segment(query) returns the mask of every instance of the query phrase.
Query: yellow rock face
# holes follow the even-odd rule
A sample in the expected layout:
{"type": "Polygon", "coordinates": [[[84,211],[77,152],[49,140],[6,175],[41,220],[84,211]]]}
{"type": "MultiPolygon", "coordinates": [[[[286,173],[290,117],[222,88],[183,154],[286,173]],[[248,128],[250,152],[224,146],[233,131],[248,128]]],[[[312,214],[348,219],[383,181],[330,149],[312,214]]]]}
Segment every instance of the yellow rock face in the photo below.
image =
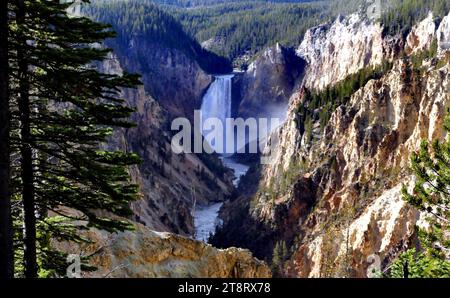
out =
{"type": "Polygon", "coordinates": [[[113,234],[93,229],[88,231],[86,236],[94,243],[80,247],[81,246],[65,243],[56,244],[70,253],[78,253],[82,251],[84,255],[91,255],[90,264],[98,268],[97,271],[82,273],[82,277],[128,277],[139,278],[162,277],[182,277],[205,278],[211,277],[222,278],[262,278],[271,277],[271,271],[265,263],[254,258],[248,250],[232,248],[222,250],[215,248],[208,244],[173,234],[156,232],[136,223],[135,230],[113,234]]]}

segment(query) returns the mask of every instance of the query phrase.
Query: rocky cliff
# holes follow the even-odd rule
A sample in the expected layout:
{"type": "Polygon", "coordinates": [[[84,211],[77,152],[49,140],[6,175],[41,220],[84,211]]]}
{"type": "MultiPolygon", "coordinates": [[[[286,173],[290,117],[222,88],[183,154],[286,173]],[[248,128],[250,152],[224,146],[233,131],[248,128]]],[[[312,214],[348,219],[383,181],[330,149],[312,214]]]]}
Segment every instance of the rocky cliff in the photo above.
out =
{"type": "MultiPolygon", "coordinates": [[[[291,96],[287,122],[267,140],[275,149],[270,156],[272,162],[260,170],[260,187],[251,199],[241,198],[227,206],[242,211],[227,212],[223,231],[231,230],[240,235],[238,240],[260,257],[271,259],[273,249],[277,243],[288,246],[288,252],[281,256],[281,264],[275,264],[276,271],[281,275],[306,277],[333,276],[366,277],[369,266],[376,261],[382,271],[400,251],[415,244],[414,226],[421,215],[402,201],[401,188],[403,184],[410,185],[413,178],[408,169],[410,153],[418,149],[422,139],[432,140],[445,138],[442,123],[446,110],[450,106],[449,89],[449,56],[446,46],[450,38],[448,27],[449,15],[433,28],[434,19],[429,17],[413,28],[405,42],[398,37],[382,36],[382,25],[369,22],[355,15],[309,30],[297,52],[308,62],[302,86],[319,90],[343,80],[349,75],[386,60],[394,61],[392,69],[387,71],[378,79],[370,80],[332,113],[327,125],[323,128],[316,122],[312,123],[312,138],[298,128],[298,107],[305,104],[305,89],[301,88],[291,96]],[[432,49],[436,36],[438,41],[434,59],[423,59],[422,51],[432,49]],[[403,51],[411,56],[397,57],[403,51]]],[[[234,244],[222,231],[216,237],[217,244],[234,244]]]]}
{"type": "Polygon", "coordinates": [[[243,75],[240,82],[240,102],[238,115],[244,118],[251,117],[277,117],[284,120],[290,96],[291,96],[294,90],[295,85],[303,71],[304,65],[304,61],[293,52],[277,43],[276,45],[267,49],[257,56],[243,75]]]}
{"type": "MultiPolygon", "coordinates": [[[[192,235],[194,231],[192,212],[194,203],[199,205],[208,204],[213,198],[217,201],[223,201],[230,195],[233,189],[231,178],[231,173],[218,166],[214,171],[209,168],[217,161],[208,162],[209,167],[196,154],[187,154],[175,155],[171,149],[170,114],[155,100],[145,91],[145,84],[135,89],[124,90],[124,96],[129,106],[136,108],[136,112],[132,116],[132,121],[136,122],[136,127],[125,130],[116,131],[110,141],[109,146],[138,154],[142,160],[141,165],[131,168],[131,173],[134,180],[140,187],[141,198],[132,204],[135,215],[134,220],[158,231],[172,232],[184,235],[192,235]]],[[[102,71],[109,73],[119,73],[123,71],[122,66],[115,55],[110,57],[101,65],[102,71]]]]}
{"type": "Polygon", "coordinates": [[[58,243],[59,248],[69,253],[79,254],[80,250],[84,256],[90,255],[89,265],[94,266],[98,269],[92,272],[83,272],[81,277],[140,278],[164,277],[185,278],[262,278],[271,277],[271,272],[265,263],[254,258],[248,250],[233,248],[222,250],[214,248],[210,245],[170,233],[156,232],[136,223],[135,230],[116,234],[112,234],[94,229],[89,230],[84,236],[93,241],[89,244],[80,246],[66,243],[58,243]]]}
{"type": "Polygon", "coordinates": [[[113,46],[122,66],[130,72],[138,73],[142,75],[142,81],[146,92],[158,101],[158,103],[168,111],[171,118],[182,117],[187,117],[193,120],[193,109],[200,109],[202,98],[212,80],[212,76],[208,74],[201,68],[196,60],[179,50],[172,48],[138,37],[131,38],[127,48],[117,46],[113,46]]]}
{"type": "MultiPolygon", "coordinates": [[[[314,197],[314,208],[304,216],[300,216],[296,219],[303,222],[300,227],[302,239],[294,244],[296,250],[288,266],[288,273],[298,276],[337,276],[343,272],[326,272],[327,263],[352,269],[348,274],[361,277],[366,276],[366,269],[372,261],[368,256],[377,255],[385,266],[398,251],[410,246],[414,231],[414,226],[420,215],[402,201],[401,188],[403,184],[409,184],[413,179],[408,170],[410,153],[419,148],[421,140],[443,139],[442,121],[450,104],[448,95],[449,71],[448,60],[446,66],[427,69],[426,73],[418,77],[410,73],[410,66],[407,62],[399,61],[389,73],[380,80],[369,82],[364,88],[353,95],[348,106],[341,107],[334,113],[321,138],[317,143],[312,145],[306,156],[299,154],[299,159],[304,158],[308,164],[298,180],[294,182],[294,191],[288,190],[286,195],[282,200],[290,201],[303,200],[302,193],[295,193],[295,187],[304,187],[304,179],[310,179],[313,186],[317,191],[314,197]],[[327,234],[334,229],[333,235],[327,234]]],[[[258,216],[272,217],[277,215],[262,211],[258,216]]]]}
{"type": "Polygon", "coordinates": [[[402,42],[399,36],[383,36],[383,28],[381,24],[372,22],[359,14],[356,13],[347,17],[338,17],[334,22],[328,23],[309,29],[306,33],[304,39],[297,50],[297,54],[308,62],[308,69],[305,74],[304,85],[309,88],[320,89],[333,84],[346,78],[348,75],[356,72],[362,68],[379,64],[385,59],[388,60],[393,59],[400,52],[402,42]]]}

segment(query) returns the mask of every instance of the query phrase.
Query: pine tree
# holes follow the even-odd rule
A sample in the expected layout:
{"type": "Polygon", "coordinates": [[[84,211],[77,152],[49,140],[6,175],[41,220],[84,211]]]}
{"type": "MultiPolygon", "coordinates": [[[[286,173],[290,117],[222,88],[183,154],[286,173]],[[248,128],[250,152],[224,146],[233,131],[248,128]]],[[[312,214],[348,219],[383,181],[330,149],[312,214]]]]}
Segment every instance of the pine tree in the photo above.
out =
{"type": "Polygon", "coordinates": [[[9,97],[9,76],[8,53],[8,1],[1,1],[0,4],[0,278],[8,278],[13,277],[13,251],[12,228],[11,210],[10,187],[10,120],[9,97]]]}
{"type": "Polygon", "coordinates": [[[36,254],[36,229],[35,206],[35,193],[33,177],[34,175],[33,160],[31,144],[32,141],[30,117],[31,112],[30,107],[30,85],[28,57],[27,36],[24,34],[26,30],[25,27],[26,9],[24,0],[17,0],[16,13],[16,21],[18,28],[16,39],[17,40],[16,47],[18,71],[17,70],[18,84],[18,99],[20,130],[21,177],[22,183],[22,196],[24,215],[24,252],[25,276],[29,278],[33,278],[37,277],[38,272],[36,254]]]}
{"type": "MultiPolygon", "coordinates": [[[[412,169],[417,178],[417,181],[412,194],[408,193],[406,187],[403,188],[403,195],[405,200],[419,210],[428,214],[429,225],[429,229],[418,229],[419,237],[424,251],[422,252],[411,250],[401,255],[398,261],[394,263],[391,275],[395,277],[402,277],[400,267],[407,267],[409,273],[414,272],[413,277],[439,277],[450,276],[450,199],[450,138],[446,141],[442,143],[437,140],[430,144],[424,140],[418,153],[413,153],[411,159],[412,169]]],[[[450,116],[446,116],[444,127],[447,132],[450,132],[450,116]]]]}
{"type": "Polygon", "coordinates": [[[281,257],[280,244],[281,243],[277,242],[273,250],[272,257],[272,269],[276,274],[277,272],[278,274],[281,263],[281,257]]]}
{"type": "Polygon", "coordinates": [[[14,45],[10,63],[15,66],[13,89],[18,96],[14,99],[19,107],[13,114],[13,121],[19,129],[13,141],[20,150],[20,174],[16,179],[19,186],[15,195],[21,198],[25,225],[24,243],[25,277],[35,277],[39,269],[46,274],[63,274],[65,255],[52,249],[49,239],[76,241],[83,241],[76,230],[94,227],[112,232],[130,228],[129,224],[119,219],[113,219],[111,215],[127,218],[131,213],[129,202],[136,198],[137,188],[130,180],[127,167],[139,161],[136,155],[118,151],[107,150],[105,143],[111,136],[114,128],[130,128],[134,126],[127,119],[133,110],[126,106],[121,90],[135,86],[138,82],[137,76],[126,74],[120,75],[98,72],[98,63],[105,58],[110,50],[95,45],[114,35],[109,26],[94,22],[88,18],[69,16],[66,9],[73,3],[60,3],[56,1],[18,1],[14,3],[15,22],[11,28],[14,45]],[[49,212],[59,215],[48,217],[49,212]]]}

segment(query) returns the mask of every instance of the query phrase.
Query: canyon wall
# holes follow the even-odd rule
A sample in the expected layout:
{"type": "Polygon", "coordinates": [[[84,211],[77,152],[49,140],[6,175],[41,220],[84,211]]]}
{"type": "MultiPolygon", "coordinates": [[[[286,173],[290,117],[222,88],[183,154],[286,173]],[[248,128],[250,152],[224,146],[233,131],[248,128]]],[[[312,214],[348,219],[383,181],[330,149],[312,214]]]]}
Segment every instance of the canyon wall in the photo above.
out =
{"type": "Polygon", "coordinates": [[[257,256],[271,261],[274,245],[284,243],[289,248],[287,254],[281,257],[283,262],[276,270],[280,275],[301,277],[338,276],[366,277],[369,266],[377,259],[382,271],[403,249],[415,245],[414,227],[421,215],[402,200],[401,185],[411,186],[414,178],[409,169],[409,159],[412,152],[418,149],[422,140],[443,140],[446,136],[441,126],[449,104],[449,56],[447,44],[450,39],[448,23],[450,16],[445,17],[437,26],[433,17],[429,17],[413,28],[405,42],[398,37],[383,36],[383,26],[368,21],[355,14],[309,30],[297,53],[308,62],[303,81],[291,98],[286,123],[267,140],[273,150],[270,164],[259,169],[261,178],[257,193],[250,197],[241,197],[224,208],[224,227],[215,238],[216,245],[235,245],[234,240],[225,235],[226,230],[238,235],[243,247],[249,247],[257,256]],[[304,104],[305,88],[320,90],[337,83],[362,69],[387,61],[393,61],[393,67],[378,79],[370,80],[332,113],[327,125],[322,130],[318,122],[312,123],[312,137],[308,137],[298,129],[298,106],[304,104]],[[437,38],[437,57],[424,60],[419,66],[412,56],[432,47],[437,38]],[[401,51],[411,56],[400,57],[401,51]]]}
{"type": "Polygon", "coordinates": [[[295,55],[293,51],[285,48],[278,43],[267,49],[258,55],[242,76],[239,88],[241,101],[239,106],[238,115],[244,118],[253,117],[276,117],[284,119],[289,101],[300,76],[303,72],[305,64],[304,60],[295,55]]]}
{"type": "Polygon", "coordinates": [[[187,117],[193,120],[193,110],[200,108],[203,96],[212,81],[212,76],[208,74],[202,69],[194,58],[188,56],[180,50],[168,47],[137,36],[132,38],[127,46],[117,44],[113,46],[123,68],[130,72],[141,74],[145,91],[154,98],[168,111],[171,119],[178,117],[187,117]]]}
{"type": "Polygon", "coordinates": [[[328,23],[312,28],[307,31],[303,40],[297,50],[297,54],[308,62],[308,69],[305,74],[304,85],[309,88],[318,89],[322,89],[344,79],[350,74],[355,73],[362,68],[379,64],[384,60],[392,60],[401,48],[401,40],[399,36],[393,36],[384,37],[382,25],[371,21],[357,13],[345,17],[338,17],[334,22],[328,23]]]}
{"type": "MultiPolygon", "coordinates": [[[[170,114],[164,107],[146,92],[144,84],[135,89],[128,89],[123,91],[128,105],[135,108],[136,112],[132,114],[131,120],[136,123],[136,127],[129,129],[116,131],[110,141],[108,147],[117,148],[138,154],[142,160],[141,164],[132,168],[131,173],[134,181],[139,185],[141,198],[131,204],[135,214],[134,220],[158,231],[174,232],[183,235],[192,235],[194,231],[193,218],[192,213],[194,204],[205,205],[213,201],[223,201],[230,195],[233,189],[231,172],[224,170],[211,170],[211,165],[218,161],[209,161],[208,165],[198,156],[194,154],[174,154],[171,149],[170,114]]],[[[101,70],[107,73],[121,73],[123,69],[119,61],[115,55],[111,55],[101,66],[101,70]]]]}
{"type": "MultiPolygon", "coordinates": [[[[337,108],[319,141],[311,146],[310,152],[305,155],[300,154],[298,158],[303,158],[309,164],[299,180],[294,183],[294,190],[297,183],[303,184],[305,179],[310,179],[317,190],[314,207],[303,217],[299,217],[302,240],[294,245],[296,251],[287,267],[288,273],[297,276],[319,276],[324,273],[323,267],[329,262],[348,268],[352,268],[351,276],[366,277],[366,270],[370,264],[369,256],[377,255],[385,266],[401,250],[411,246],[414,235],[414,226],[419,218],[419,213],[411,208],[402,200],[401,189],[404,184],[410,186],[414,179],[409,170],[409,159],[412,152],[419,149],[422,138],[431,141],[437,139],[443,140],[444,136],[442,122],[450,103],[448,95],[449,66],[431,68],[419,78],[411,74],[411,65],[400,60],[391,72],[379,80],[369,82],[365,87],[353,95],[348,106],[337,108]],[[327,234],[334,228],[333,236],[327,234]]],[[[284,198],[276,203],[283,204],[283,200],[302,200],[302,194],[289,190],[284,198]]],[[[256,216],[270,218],[276,213],[269,213],[263,209],[256,216]]],[[[331,272],[332,276],[340,272],[331,272]]]]}
{"type": "Polygon", "coordinates": [[[92,255],[89,259],[89,265],[97,267],[96,271],[82,273],[81,277],[90,278],[156,278],[261,278],[271,277],[271,272],[265,263],[254,258],[248,250],[233,248],[223,250],[217,249],[205,243],[169,233],[156,232],[136,223],[133,231],[112,234],[94,229],[90,230],[84,234],[94,243],[79,245],[64,243],[58,243],[59,248],[70,253],[77,254],[81,251],[85,255],[92,255]]]}

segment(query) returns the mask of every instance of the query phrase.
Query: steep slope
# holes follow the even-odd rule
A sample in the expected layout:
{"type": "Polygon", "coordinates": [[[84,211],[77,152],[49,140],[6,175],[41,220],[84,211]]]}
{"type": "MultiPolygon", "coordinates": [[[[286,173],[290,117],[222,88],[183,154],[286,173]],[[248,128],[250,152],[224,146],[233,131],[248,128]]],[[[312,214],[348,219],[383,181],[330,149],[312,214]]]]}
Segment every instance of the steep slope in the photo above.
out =
{"type": "MultiPolygon", "coordinates": [[[[411,238],[414,232],[414,226],[420,215],[401,200],[401,184],[408,184],[412,179],[408,171],[409,157],[412,151],[418,149],[423,138],[429,140],[440,139],[444,137],[441,123],[450,104],[448,96],[449,72],[449,64],[441,68],[432,68],[419,77],[411,73],[411,65],[401,60],[395,65],[393,70],[380,80],[369,82],[364,88],[353,95],[348,106],[338,108],[326,128],[319,143],[312,146],[307,156],[301,156],[311,163],[303,173],[303,177],[294,183],[294,189],[305,183],[301,179],[310,179],[316,190],[314,209],[305,217],[297,219],[306,221],[301,226],[302,239],[294,244],[296,252],[290,265],[290,273],[299,276],[331,276],[343,274],[337,270],[347,270],[351,267],[351,276],[366,276],[366,270],[371,261],[367,258],[373,254],[378,256],[385,265],[401,250],[411,245],[411,238]],[[330,264],[343,267],[327,273],[326,268],[330,264]]],[[[289,191],[283,200],[302,200],[301,192],[296,194],[289,191]]],[[[271,216],[266,213],[257,216],[271,216]]]]}
{"type": "Polygon", "coordinates": [[[278,117],[284,119],[289,99],[300,76],[303,72],[304,62],[301,58],[297,57],[294,52],[278,44],[267,49],[255,58],[241,78],[239,91],[241,100],[239,106],[238,115],[244,118],[251,117],[278,117]]]}
{"type": "Polygon", "coordinates": [[[83,13],[92,17],[101,22],[110,24],[117,33],[117,37],[106,42],[107,46],[113,48],[123,67],[129,72],[140,73],[146,92],[154,98],[168,111],[171,118],[184,117],[193,118],[193,110],[200,107],[202,97],[213,78],[207,73],[219,73],[232,71],[227,60],[205,50],[187,34],[176,20],[149,1],[108,1],[98,0],[82,9],[83,13]]]}
{"type": "MultiPolygon", "coordinates": [[[[415,55],[396,59],[404,44],[400,37],[383,36],[381,25],[373,24],[354,15],[330,24],[314,28],[308,33],[298,52],[309,62],[304,78],[304,87],[319,90],[334,85],[351,74],[386,60],[394,60],[393,68],[377,79],[370,80],[334,111],[323,130],[317,120],[311,124],[312,137],[299,129],[298,107],[310,104],[305,101],[305,88],[301,88],[292,96],[287,121],[268,141],[276,151],[270,155],[271,163],[260,170],[262,177],[258,192],[251,199],[242,197],[224,208],[225,224],[213,242],[217,245],[240,245],[251,249],[257,256],[271,260],[273,247],[288,246],[287,253],[280,256],[281,262],[273,265],[274,271],[281,275],[309,277],[326,276],[367,276],[367,268],[377,259],[382,270],[402,250],[414,244],[414,226],[420,215],[401,200],[401,185],[410,183],[412,177],[408,170],[410,153],[419,148],[422,139],[443,139],[442,120],[450,104],[449,91],[449,56],[447,44],[450,39],[448,24],[450,17],[446,16],[432,32],[425,30],[434,19],[429,17],[413,28],[408,39],[426,40],[425,44],[412,42],[404,50],[415,55]],[[226,235],[231,231],[239,236],[236,240],[226,235]],[[438,58],[426,59],[437,54],[438,58]]],[[[320,114],[320,108],[313,113],[320,114]]]]}
{"type": "Polygon", "coordinates": [[[308,62],[308,69],[305,75],[304,84],[307,88],[320,89],[333,84],[344,79],[349,75],[356,72],[362,68],[379,64],[384,60],[391,60],[401,51],[401,41],[399,36],[391,37],[383,37],[383,28],[381,24],[372,22],[357,12],[348,17],[338,17],[334,22],[321,25],[308,30],[302,42],[297,50],[297,54],[308,62]]]}
{"type": "Polygon", "coordinates": [[[222,250],[217,249],[205,243],[182,237],[174,234],[155,232],[141,225],[135,225],[135,230],[116,234],[112,234],[94,229],[90,230],[84,234],[94,243],[82,246],[65,243],[58,243],[59,248],[69,253],[77,254],[81,251],[86,255],[92,255],[89,261],[89,265],[94,266],[98,269],[92,272],[82,272],[81,277],[94,278],[99,277],[122,278],[152,278],[156,277],[185,278],[264,278],[271,277],[270,270],[265,263],[253,258],[248,250],[233,248],[222,250]]]}
{"type": "MultiPolygon", "coordinates": [[[[141,164],[131,169],[132,177],[140,187],[141,199],[133,203],[132,207],[135,213],[135,220],[155,230],[173,232],[184,235],[193,235],[194,227],[192,212],[193,204],[205,205],[212,201],[223,201],[230,195],[233,189],[231,178],[231,173],[216,165],[216,171],[212,172],[196,154],[187,154],[177,155],[172,153],[170,142],[171,138],[169,121],[170,117],[168,112],[144,90],[144,85],[137,89],[123,91],[129,105],[136,108],[136,112],[132,116],[132,120],[136,123],[136,127],[130,129],[117,131],[110,141],[109,146],[138,154],[142,160],[141,164]]],[[[100,66],[101,70],[107,73],[119,73],[124,72],[116,55],[112,55],[100,66]]]]}

